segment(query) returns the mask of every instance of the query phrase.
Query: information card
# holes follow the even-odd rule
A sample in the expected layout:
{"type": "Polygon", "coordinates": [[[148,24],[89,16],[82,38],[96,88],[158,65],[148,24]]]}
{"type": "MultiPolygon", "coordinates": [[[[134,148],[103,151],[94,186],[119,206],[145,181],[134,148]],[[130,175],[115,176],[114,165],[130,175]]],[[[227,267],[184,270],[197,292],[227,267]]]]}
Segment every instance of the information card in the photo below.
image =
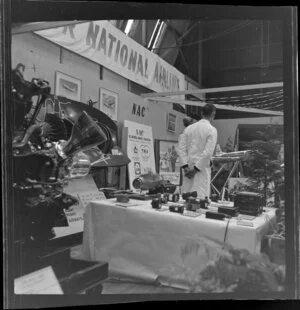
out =
{"type": "Polygon", "coordinates": [[[54,231],[56,235],[55,238],[57,238],[69,235],[78,233],[83,232],[84,222],[84,210],[88,203],[93,200],[99,200],[106,199],[104,193],[99,191],[91,175],[82,178],[70,180],[67,187],[64,188],[64,192],[77,198],[79,202],[78,204],[71,206],[68,210],[64,210],[68,222],[68,226],[62,227],[54,227],[54,231]]]}
{"type": "Polygon", "coordinates": [[[18,278],[14,280],[14,294],[21,294],[25,295],[32,294],[64,294],[58,280],[51,266],[47,267],[39,270],[23,276],[18,278]]]}

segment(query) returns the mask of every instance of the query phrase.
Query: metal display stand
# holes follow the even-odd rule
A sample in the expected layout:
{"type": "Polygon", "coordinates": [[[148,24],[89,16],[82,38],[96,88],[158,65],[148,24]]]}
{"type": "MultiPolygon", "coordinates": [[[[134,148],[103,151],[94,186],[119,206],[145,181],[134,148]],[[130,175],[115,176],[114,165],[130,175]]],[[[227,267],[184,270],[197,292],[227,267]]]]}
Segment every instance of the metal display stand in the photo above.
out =
{"type": "Polygon", "coordinates": [[[216,193],[221,199],[222,201],[226,199],[225,198],[226,190],[228,194],[228,186],[230,178],[235,174],[235,173],[239,175],[239,177],[243,177],[244,176],[243,172],[242,161],[243,161],[247,160],[250,153],[251,152],[247,150],[245,151],[241,151],[228,153],[224,153],[219,156],[214,156],[212,159],[213,162],[221,162],[222,164],[221,166],[211,181],[211,188],[212,192],[216,193]],[[220,191],[218,190],[214,184],[214,182],[221,173],[225,168],[228,163],[234,163],[231,169],[230,170],[225,182],[222,187],[220,191]]]}

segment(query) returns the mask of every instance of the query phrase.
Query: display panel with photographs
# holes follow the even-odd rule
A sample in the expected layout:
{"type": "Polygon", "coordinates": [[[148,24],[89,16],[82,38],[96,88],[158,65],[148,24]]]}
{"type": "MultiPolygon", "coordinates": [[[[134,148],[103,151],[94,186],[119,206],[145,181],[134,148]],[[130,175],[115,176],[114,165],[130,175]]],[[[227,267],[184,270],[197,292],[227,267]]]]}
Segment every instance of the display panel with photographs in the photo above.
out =
{"type": "Polygon", "coordinates": [[[156,162],[157,172],[165,179],[176,185],[181,185],[179,157],[177,149],[178,145],[178,141],[166,140],[155,140],[155,148],[156,162]]]}

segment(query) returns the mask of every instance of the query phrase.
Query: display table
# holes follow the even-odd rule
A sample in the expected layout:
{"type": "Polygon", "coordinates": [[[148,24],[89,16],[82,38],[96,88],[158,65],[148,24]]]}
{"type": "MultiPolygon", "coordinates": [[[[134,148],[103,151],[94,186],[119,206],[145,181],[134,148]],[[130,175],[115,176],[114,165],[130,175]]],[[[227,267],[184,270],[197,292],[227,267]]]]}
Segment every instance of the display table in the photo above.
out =
{"type": "Polygon", "coordinates": [[[264,213],[252,220],[254,227],[240,226],[235,218],[231,218],[228,225],[227,219],[223,221],[204,218],[206,214],[202,214],[198,217],[189,217],[167,211],[162,212],[152,209],[150,201],[143,201],[131,200],[129,208],[117,204],[115,199],[110,200],[92,201],[86,207],[84,217],[84,231],[82,253],[82,259],[108,261],[110,276],[114,275],[153,281],[165,270],[172,267],[187,265],[191,268],[201,269],[214,255],[214,248],[222,246],[227,228],[225,243],[241,249],[246,249],[253,253],[259,253],[262,238],[276,221],[275,209],[266,209],[264,213]],[[192,259],[191,253],[196,254],[192,259]]]}

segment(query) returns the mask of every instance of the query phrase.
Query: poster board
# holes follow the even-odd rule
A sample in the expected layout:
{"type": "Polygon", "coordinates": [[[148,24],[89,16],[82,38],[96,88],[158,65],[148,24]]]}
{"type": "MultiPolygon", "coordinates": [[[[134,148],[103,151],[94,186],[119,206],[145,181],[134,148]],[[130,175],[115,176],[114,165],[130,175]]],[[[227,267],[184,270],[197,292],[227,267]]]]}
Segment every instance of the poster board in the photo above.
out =
{"type": "Polygon", "coordinates": [[[135,190],[132,185],[133,180],[140,175],[152,171],[150,172],[156,173],[155,159],[154,152],[154,143],[153,138],[152,127],[134,122],[126,120],[124,122],[124,127],[127,128],[127,155],[132,161],[128,164],[129,184],[131,190],[135,190]]]}
{"type": "Polygon", "coordinates": [[[161,176],[166,180],[169,180],[172,184],[180,186],[181,184],[180,171],[180,167],[179,158],[177,150],[178,142],[173,140],[158,140],[158,138],[155,142],[155,151],[156,167],[157,173],[161,176]]]}

